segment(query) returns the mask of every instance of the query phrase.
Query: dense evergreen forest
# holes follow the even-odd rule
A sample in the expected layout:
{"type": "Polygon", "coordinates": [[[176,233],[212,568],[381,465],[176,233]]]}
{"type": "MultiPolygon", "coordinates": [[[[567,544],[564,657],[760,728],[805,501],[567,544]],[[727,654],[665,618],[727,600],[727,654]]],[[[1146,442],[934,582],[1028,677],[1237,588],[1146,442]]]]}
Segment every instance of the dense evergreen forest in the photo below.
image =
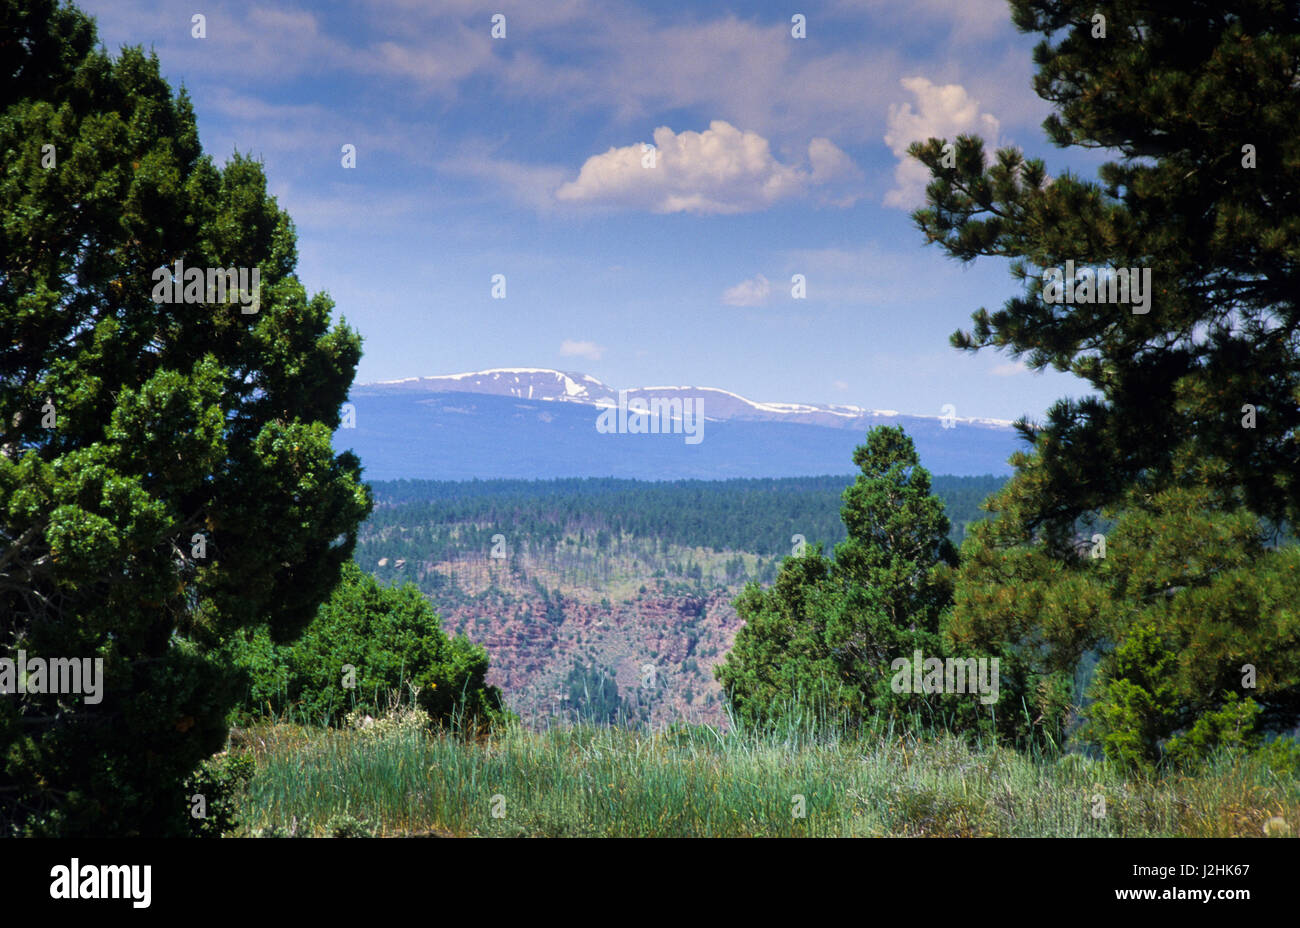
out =
{"type": "MultiPolygon", "coordinates": [[[[527,539],[533,547],[557,542],[567,532],[580,531],[611,538],[623,535],[660,539],[665,544],[747,552],[767,556],[788,555],[798,534],[810,545],[824,541],[829,548],[846,538],[841,516],[842,496],[853,477],[831,475],[807,478],[653,481],[606,478],[564,479],[543,481],[499,480],[461,482],[408,480],[371,483],[376,505],[362,532],[363,538],[389,534],[393,529],[422,529],[418,552],[386,548],[394,556],[436,559],[478,547],[488,550],[496,533],[527,539]]],[[[1004,484],[1004,479],[988,475],[975,477],[935,476],[933,489],[944,502],[954,543],[960,542],[967,524],[985,517],[979,504],[1004,484]]]]}

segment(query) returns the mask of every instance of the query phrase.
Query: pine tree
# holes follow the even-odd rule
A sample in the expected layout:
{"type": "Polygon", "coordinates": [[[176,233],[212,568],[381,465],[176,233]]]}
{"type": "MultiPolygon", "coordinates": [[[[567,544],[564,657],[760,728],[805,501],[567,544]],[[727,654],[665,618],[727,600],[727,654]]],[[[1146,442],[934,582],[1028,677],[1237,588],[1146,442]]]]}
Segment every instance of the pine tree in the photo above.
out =
{"type": "Polygon", "coordinates": [[[1013,458],[1017,475],[988,505],[999,519],[973,527],[957,583],[954,634],[971,647],[1011,643],[1037,677],[1038,712],[1052,714],[1086,652],[1103,653],[1091,730],[1113,756],[1150,764],[1208,713],[1236,714],[1249,701],[1269,729],[1294,725],[1300,675],[1292,658],[1300,592],[1277,579],[1294,565],[1294,552],[1264,550],[1268,527],[1300,517],[1300,142],[1300,13],[1293,2],[1010,0],[1016,27],[1044,36],[1035,50],[1035,90],[1057,110],[1043,125],[1055,145],[1115,150],[1094,183],[1065,172],[1051,178],[1044,163],[1004,148],[990,164],[977,137],[916,143],[911,152],[931,169],[928,205],[913,215],[927,239],[965,262],[981,255],[1008,257],[1025,290],[997,312],[976,311],[972,329],[952,336],[959,349],[1004,348],[1037,370],[1049,365],[1085,378],[1098,396],[1057,402],[1041,424],[1019,423],[1032,449],[1013,458]],[[1061,303],[1055,270],[1074,265],[1151,272],[1143,300],[1061,303]],[[1093,539],[1098,513],[1119,521],[1100,558],[1093,539]],[[1240,667],[1249,662],[1261,670],[1257,692],[1242,693],[1240,667]]]}
{"type": "Polygon", "coordinates": [[[1058,109],[1043,126],[1057,146],[1107,147],[1122,157],[1101,167],[1099,183],[1065,173],[1050,178],[1043,162],[1004,148],[989,166],[979,138],[962,137],[946,153],[943,139],[914,144],[911,152],[930,168],[929,206],[913,215],[927,239],[965,262],[983,254],[1009,257],[1026,290],[996,313],[978,310],[972,330],[952,336],[961,349],[1005,348],[1037,370],[1050,365],[1088,380],[1100,398],[1057,403],[1037,437],[1034,478],[1021,481],[1031,525],[1046,523],[1060,535],[1078,515],[1112,502],[1135,480],[1169,471],[1177,449],[1189,443],[1200,456],[1224,459],[1253,511],[1293,521],[1300,512],[1300,368],[1296,341],[1300,318],[1300,99],[1300,18],[1294,3],[1249,2],[1012,0],[1015,25],[1045,37],[1035,50],[1037,92],[1058,109]],[[1150,306],[1095,302],[1048,303],[1043,272],[1067,263],[1151,271],[1150,306]],[[1254,407],[1254,428],[1242,428],[1245,405],[1254,407]],[[1095,17],[1104,17],[1105,36],[1099,36],[1095,17]]]}

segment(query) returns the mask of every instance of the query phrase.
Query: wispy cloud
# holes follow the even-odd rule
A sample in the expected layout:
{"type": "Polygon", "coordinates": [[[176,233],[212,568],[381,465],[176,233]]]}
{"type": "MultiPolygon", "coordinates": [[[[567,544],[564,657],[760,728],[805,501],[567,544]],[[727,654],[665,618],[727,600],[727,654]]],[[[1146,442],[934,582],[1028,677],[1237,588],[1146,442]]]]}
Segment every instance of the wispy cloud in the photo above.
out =
{"type": "Polygon", "coordinates": [[[474,178],[489,186],[493,191],[505,193],[512,201],[542,212],[556,207],[556,191],[562,184],[568,172],[560,165],[532,164],[498,157],[493,149],[478,142],[463,144],[455,154],[438,162],[438,170],[444,173],[474,178]]]}
{"type": "Polygon", "coordinates": [[[996,366],[991,369],[990,373],[996,376],[1005,377],[1015,376],[1020,374],[1029,373],[1029,369],[1023,360],[1015,360],[1017,361],[1003,363],[996,366]]]}
{"type": "Polygon", "coordinates": [[[722,297],[722,302],[727,305],[742,307],[758,306],[766,304],[771,292],[770,282],[764,275],[758,274],[753,278],[745,280],[726,290],[722,297]]]}
{"type": "Polygon", "coordinates": [[[600,360],[606,349],[592,341],[582,341],[566,339],[561,344],[559,352],[562,357],[579,357],[589,360],[596,361],[600,360]]]}

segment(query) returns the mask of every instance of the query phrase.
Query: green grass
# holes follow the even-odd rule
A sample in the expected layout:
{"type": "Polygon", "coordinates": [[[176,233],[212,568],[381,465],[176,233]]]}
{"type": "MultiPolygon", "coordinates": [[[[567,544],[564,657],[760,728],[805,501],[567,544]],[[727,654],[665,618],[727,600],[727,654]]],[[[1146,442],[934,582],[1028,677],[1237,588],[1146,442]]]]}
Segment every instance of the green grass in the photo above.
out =
{"type": "Polygon", "coordinates": [[[765,734],[719,732],[705,727],[654,734],[618,728],[575,727],[536,732],[514,725],[479,742],[427,731],[411,719],[364,731],[323,729],[280,723],[262,725],[240,733],[238,749],[252,751],[257,769],[244,800],[242,833],[328,835],[343,821],[362,820],[378,835],[508,836],[1261,836],[1271,818],[1274,829],[1296,833],[1300,818],[1300,784],[1294,776],[1280,777],[1254,758],[1219,757],[1198,774],[1133,779],[1106,763],[1075,755],[1033,758],[1004,748],[974,748],[950,736],[922,738],[881,735],[861,740],[795,726],[765,734]],[[805,817],[794,816],[797,794],[803,797],[805,817]],[[1105,796],[1105,815],[1094,817],[1098,796],[1105,796]]]}

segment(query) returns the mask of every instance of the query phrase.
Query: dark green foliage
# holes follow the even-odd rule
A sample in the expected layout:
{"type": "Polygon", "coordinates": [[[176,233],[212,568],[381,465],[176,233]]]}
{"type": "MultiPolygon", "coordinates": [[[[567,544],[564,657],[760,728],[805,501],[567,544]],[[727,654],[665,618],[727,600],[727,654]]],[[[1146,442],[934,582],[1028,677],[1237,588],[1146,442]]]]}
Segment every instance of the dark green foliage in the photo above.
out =
{"type": "Polygon", "coordinates": [[[485,683],[489,661],[485,649],[460,636],[447,637],[428,602],[413,585],[385,586],[351,562],[345,566],[340,583],[301,638],[290,645],[275,645],[264,629],[241,633],[231,650],[235,664],[248,673],[249,687],[241,708],[250,715],[275,717],[287,714],[310,722],[339,724],[350,711],[379,715],[389,707],[391,697],[415,693],[415,704],[438,723],[460,723],[470,730],[487,726],[504,718],[500,692],[485,683]],[[355,669],[350,680],[347,665],[355,669]]]}
{"type": "Polygon", "coordinates": [[[1265,733],[1290,731],[1300,719],[1300,562],[1296,547],[1275,545],[1277,525],[1294,525],[1300,506],[1300,203],[1293,193],[1300,184],[1300,16],[1295,3],[1249,0],[1227,4],[1197,0],[1010,0],[1019,29],[1038,33],[1036,91],[1056,108],[1043,126],[1056,145],[1110,149],[1120,160],[1101,165],[1099,183],[1060,173],[1007,148],[989,162],[979,138],[956,139],[954,167],[944,166],[944,139],[915,144],[911,152],[932,171],[927,206],[913,215],[927,239],[963,261],[983,255],[1007,257],[1026,289],[997,312],[976,311],[972,330],[953,335],[956,347],[1006,349],[1036,369],[1053,366],[1088,380],[1097,396],[1058,402],[1042,424],[1020,424],[1033,449],[1012,459],[1017,474],[988,504],[998,518],[975,526],[963,549],[951,632],[966,647],[1005,647],[1025,667],[1032,715],[1057,725],[1063,689],[1087,656],[1100,652],[1086,732],[1114,759],[1136,766],[1194,762],[1221,748],[1255,748],[1265,733]],[[1146,312],[1116,302],[1048,303],[1041,271],[1067,264],[1150,269],[1152,286],[1146,312]],[[1094,557],[1080,518],[1105,514],[1106,557],[1094,557]],[[1106,37],[1093,35],[1096,14],[1105,17],[1106,37]],[[1244,665],[1257,667],[1258,681],[1251,688],[1244,665]]]}
{"type": "Polygon", "coordinates": [[[0,704],[0,834],[150,835],[187,833],[183,780],[224,742],[226,715],[237,693],[215,646],[241,626],[264,622],[277,639],[290,639],[304,627],[335,582],[370,504],[353,455],[335,455],[330,442],[360,354],[360,338],[344,324],[332,325],[330,299],[307,294],[295,276],[296,246],[292,222],[269,195],[260,165],[239,155],[220,167],[202,153],[190,101],[161,79],[157,58],[129,48],[113,59],[97,48],[93,24],[81,12],[46,0],[0,0],[0,378],[0,650],[40,657],[103,658],[105,695],[97,706],[71,696],[8,696],[0,704]],[[261,306],[250,314],[237,302],[196,304],[155,302],[153,271],[179,260],[189,268],[258,268],[261,306]]]}
{"type": "Polygon", "coordinates": [[[193,837],[220,837],[234,832],[239,823],[238,813],[255,770],[255,764],[250,754],[226,752],[203,761],[185,783],[184,791],[186,802],[191,804],[190,832],[193,837]],[[193,813],[195,795],[203,797],[207,817],[195,817],[193,813]]]}
{"type": "MultiPolygon", "coordinates": [[[[846,480],[842,475],[805,478],[651,481],[610,478],[581,478],[531,481],[503,480],[456,482],[414,480],[378,481],[371,484],[377,506],[364,526],[358,557],[367,564],[361,552],[406,557],[402,542],[385,537],[382,545],[370,541],[391,528],[426,529],[418,556],[439,560],[448,551],[489,550],[492,535],[502,531],[541,547],[556,544],[567,530],[597,532],[597,544],[607,545],[621,534],[661,539],[664,543],[785,557],[791,550],[791,536],[801,534],[810,542],[836,543],[846,537],[838,508],[846,480]],[[455,525],[462,531],[455,538],[434,528],[455,525]]],[[[979,504],[1006,481],[996,476],[964,477],[934,476],[934,492],[941,497],[953,521],[952,541],[959,543],[966,523],[984,518],[979,504]]]]}
{"type": "Polygon", "coordinates": [[[943,167],[942,139],[916,144],[912,152],[931,169],[930,205],[914,215],[927,239],[963,261],[987,254],[1010,258],[1026,289],[997,312],[977,311],[971,331],[953,335],[962,348],[1004,347],[1037,369],[1050,365],[1082,376],[1100,393],[1097,399],[1062,401],[1053,407],[1036,448],[1033,493],[1026,501],[1033,525],[1060,526],[1079,513],[1115,503],[1129,483],[1169,472],[1180,447],[1227,463],[1226,478],[1241,486],[1249,509],[1280,520],[1300,513],[1300,362],[1294,337],[1300,322],[1300,210],[1293,193],[1300,185],[1300,98],[1295,84],[1300,53],[1300,16],[1294,3],[1246,0],[1225,5],[1217,0],[1011,0],[1016,26],[1044,37],[1035,51],[1035,90],[1057,110],[1043,125],[1057,146],[1107,147],[1121,158],[1101,166],[1099,183],[1062,173],[1050,179],[1046,165],[1006,148],[989,164],[978,138],[956,139],[956,168],[943,167]],[[1067,262],[1151,269],[1154,294],[1146,314],[1114,303],[1048,304],[1041,297],[1041,270],[1067,262]],[[1259,410],[1256,429],[1240,428],[1244,403],[1259,410]],[[1092,37],[1094,14],[1106,16],[1106,38],[1092,37]],[[1253,145],[1257,166],[1243,165],[1245,144],[1253,145]]]}
{"type": "Polygon", "coordinates": [[[801,556],[786,559],[773,586],[765,589],[754,583],[747,585],[733,605],[746,624],[738,631],[732,649],[714,671],[737,717],[745,723],[759,725],[775,719],[793,701],[817,711],[860,715],[865,711],[862,687],[855,681],[843,681],[825,641],[825,620],[816,598],[829,579],[831,563],[817,546],[801,556]]]}
{"type": "Polygon", "coordinates": [[[1107,619],[1105,638],[1118,643],[1099,665],[1087,730],[1112,758],[1136,766],[1149,766],[1164,758],[1182,764],[1195,763],[1220,748],[1260,746],[1265,733],[1287,732],[1295,723],[1300,695],[1300,593],[1294,580],[1300,575],[1300,547],[1268,548],[1257,518],[1237,507],[1218,508],[1202,493],[1180,490],[1159,494],[1146,506],[1134,501],[1118,522],[1106,560],[1083,568],[1107,619]]]}
{"type": "Polygon", "coordinates": [[[950,568],[956,561],[942,502],[932,494],[929,473],[920,465],[913,444],[901,428],[874,428],[853,455],[861,473],[843,494],[842,516],[848,536],[828,559],[819,546],[786,560],[772,588],[749,584],[736,601],[737,612],[745,622],[726,661],[714,670],[738,717],[751,725],[771,722],[795,702],[834,716],[860,720],[869,715],[895,715],[900,723],[969,727],[981,715],[970,695],[894,692],[892,662],[921,652],[927,658],[947,655],[941,632],[941,617],[951,599],[950,568]]]}

